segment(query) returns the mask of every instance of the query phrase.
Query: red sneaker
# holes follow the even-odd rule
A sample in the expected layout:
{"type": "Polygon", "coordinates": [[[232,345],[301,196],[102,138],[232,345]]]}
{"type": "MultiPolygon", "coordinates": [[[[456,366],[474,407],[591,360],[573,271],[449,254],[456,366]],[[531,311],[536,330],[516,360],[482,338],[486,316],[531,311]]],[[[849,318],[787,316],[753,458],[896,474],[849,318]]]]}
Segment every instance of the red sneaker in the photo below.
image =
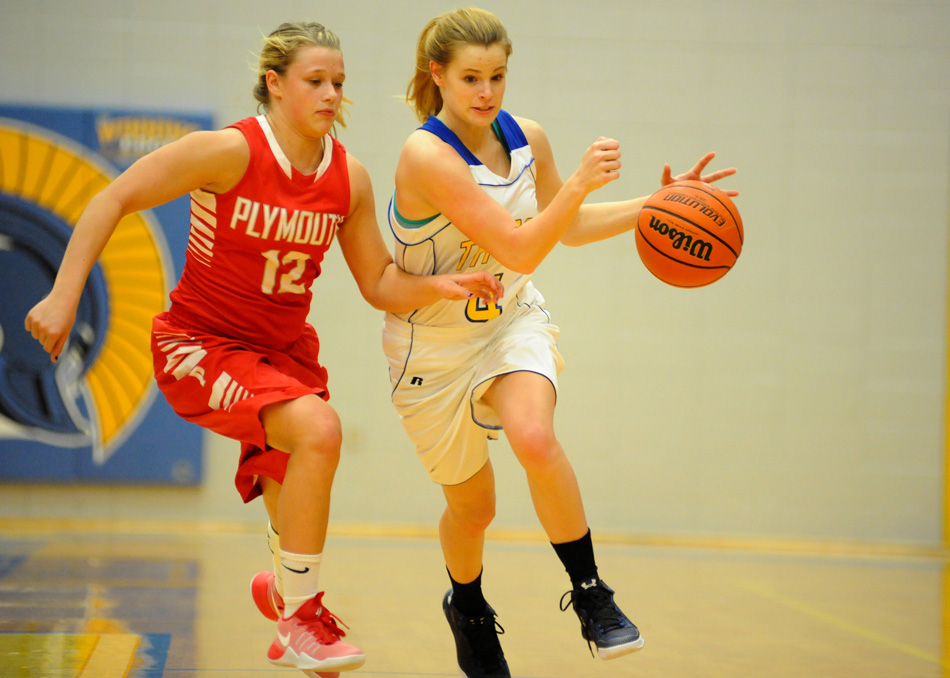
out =
{"type": "MultiPolygon", "coordinates": [[[[259,573],[252,578],[250,586],[252,598],[260,612],[267,618],[273,621],[277,621],[282,613],[284,608],[283,600],[277,591],[275,574],[269,570],[259,573]]],[[[327,678],[335,678],[331,676],[327,678]]]]}
{"type": "Polygon", "coordinates": [[[288,618],[281,616],[277,622],[277,636],[267,653],[269,661],[275,665],[322,672],[345,671],[359,668],[365,661],[365,656],[361,650],[342,641],[345,634],[336,623],[338,618],[321,605],[324,592],[320,592],[288,618]]]}

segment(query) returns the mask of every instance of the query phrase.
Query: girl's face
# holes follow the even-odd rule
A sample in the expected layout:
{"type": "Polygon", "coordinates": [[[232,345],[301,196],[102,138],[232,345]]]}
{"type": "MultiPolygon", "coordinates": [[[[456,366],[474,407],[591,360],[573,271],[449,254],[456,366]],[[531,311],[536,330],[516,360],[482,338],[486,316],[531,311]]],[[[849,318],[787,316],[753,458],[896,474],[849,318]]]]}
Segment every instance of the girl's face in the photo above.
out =
{"type": "Polygon", "coordinates": [[[322,137],[328,133],[336,120],[343,100],[343,84],[345,77],[342,53],[337,50],[316,46],[306,46],[298,49],[293,61],[282,77],[272,71],[268,73],[268,84],[270,89],[272,107],[280,109],[281,114],[290,122],[299,134],[310,137],[322,137]]]}
{"type": "Polygon", "coordinates": [[[488,46],[470,44],[459,48],[448,64],[444,66],[430,61],[430,71],[436,84],[440,88],[443,100],[443,108],[439,115],[449,121],[481,127],[491,125],[501,108],[506,85],[507,57],[505,50],[499,43],[488,46]]]}

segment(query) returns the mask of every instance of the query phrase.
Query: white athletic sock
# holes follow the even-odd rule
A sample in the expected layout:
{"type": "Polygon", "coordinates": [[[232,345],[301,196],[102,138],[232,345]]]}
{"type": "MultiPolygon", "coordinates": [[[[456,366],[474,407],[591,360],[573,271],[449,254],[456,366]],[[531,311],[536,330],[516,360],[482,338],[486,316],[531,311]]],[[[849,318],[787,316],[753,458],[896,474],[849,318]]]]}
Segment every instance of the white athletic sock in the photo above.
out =
{"type": "Polygon", "coordinates": [[[283,579],[284,618],[289,618],[305,603],[316,596],[319,591],[319,571],[322,558],[322,554],[298,554],[280,550],[279,554],[283,579]]]}
{"type": "Polygon", "coordinates": [[[268,523],[267,535],[268,545],[273,557],[273,569],[275,576],[275,586],[278,593],[283,597],[283,568],[281,567],[280,550],[280,543],[279,536],[270,521],[268,523]]]}

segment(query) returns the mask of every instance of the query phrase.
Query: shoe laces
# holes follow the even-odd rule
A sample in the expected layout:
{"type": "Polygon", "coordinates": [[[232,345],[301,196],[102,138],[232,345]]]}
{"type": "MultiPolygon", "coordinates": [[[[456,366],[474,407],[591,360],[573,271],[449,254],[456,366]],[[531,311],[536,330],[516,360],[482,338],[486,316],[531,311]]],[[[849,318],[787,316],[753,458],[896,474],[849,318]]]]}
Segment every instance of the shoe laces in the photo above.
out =
{"type": "Polygon", "coordinates": [[[497,635],[504,635],[505,631],[493,613],[487,616],[474,618],[466,617],[466,624],[462,631],[468,639],[474,655],[484,660],[489,660],[485,667],[489,670],[497,669],[500,665],[499,658],[502,654],[497,635]]]}
{"type": "Polygon", "coordinates": [[[561,611],[565,611],[571,606],[582,609],[591,622],[596,624],[604,633],[625,628],[622,614],[613,601],[612,592],[599,580],[595,586],[585,589],[581,588],[568,591],[562,596],[560,607],[561,611]]]}
{"type": "Polygon", "coordinates": [[[337,622],[345,628],[349,628],[341,619],[327,609],[322,603],[324,592],[320,592],[312,600],[307,602],[298,612],[296,616],[321,644],[332,645],[347,634],[338,626],[337,622]]]}

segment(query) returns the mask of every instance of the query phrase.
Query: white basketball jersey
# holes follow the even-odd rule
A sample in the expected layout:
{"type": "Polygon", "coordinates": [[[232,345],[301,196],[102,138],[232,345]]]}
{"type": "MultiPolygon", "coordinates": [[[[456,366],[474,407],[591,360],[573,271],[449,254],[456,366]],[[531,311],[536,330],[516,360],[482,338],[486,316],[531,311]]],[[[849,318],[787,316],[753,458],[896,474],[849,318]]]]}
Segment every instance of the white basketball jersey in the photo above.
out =
{"type": "MultiPolygon", "coordinates": [[[[389,223],[395,239],[395,262],[408,273],[423,275],[486,271],[500,279],[505,288],[505,297],[497,303],[487,304],[480,299],[464,300],[441,300],[427,307],[396,315],[409,323],[445,327],[463,327],[500,318],[509,304],[513,304],[525,292],[533,292],[529,275],[516,272],[504,266],[459,230],[442,213],[420,221],[406,220],[397,211],[394,197],[389,206],[389,223]]],[[[500,111],[492,127],[510,155],[511,167],[508,177],[499,176],[482,164],[450,129],[436,117],[430,117],[421,128],[434,134],[454,148],[468,162],[474,180],[490,197],[503,206],[519,225],[537,215],[536,180],[533,154],[522,130],[508,112],[500,111]]]]}

